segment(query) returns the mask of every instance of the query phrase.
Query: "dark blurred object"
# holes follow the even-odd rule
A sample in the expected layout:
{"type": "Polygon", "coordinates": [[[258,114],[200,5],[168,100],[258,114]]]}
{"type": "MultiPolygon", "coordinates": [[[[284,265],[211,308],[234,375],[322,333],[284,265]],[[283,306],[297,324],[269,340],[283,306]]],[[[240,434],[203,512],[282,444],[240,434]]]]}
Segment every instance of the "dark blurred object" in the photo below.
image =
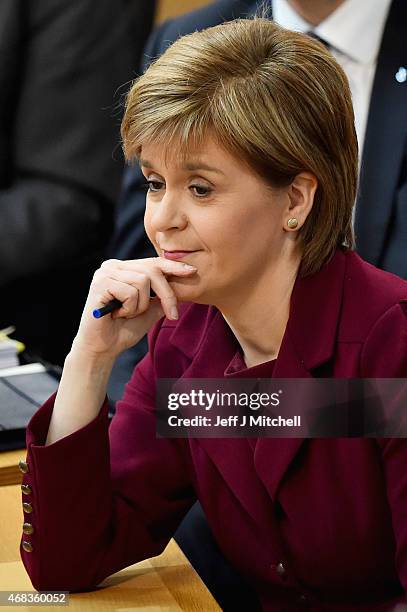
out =
{"type": "Polygon", "coordinates": [[[135,366],[144,356],[147,352],[148,348],[147,335],[145,335],[136,345],[119,355],[114,364],[109,382],[107,393],[111,410],[114,414],[115,410],[115,404],[123,395],[124,387],[130,378],[135,366]]]}
{"type": "MultiPolygon", "coordinates": [[[[0,452],[26,448],[26,432],[25,428],[28,421],[41,404],[45,396],[49,397],[56,389],[62,374],[62,368],[51,364],[29,351],[25,350],[19,354],[19,365],[24,366],[31,364],[41,364],[44,369],[44,374],[27,374],[23,388],[17,383],[21,376],[15,376],[8,379],[4,377],[5,370],[0,370],[0,381],[2,382],[0,390],[0,404],[3,408],[0,412],[0,452]],[[11,393],[16,385],[20,392],[20,402],[15,403],[16,396],[11,393]],[[40,381],[41,395],[36,397],[37,389],[36,380],[40,381]],[[6,390],[4,385],[8,386],[10,392],[8,396],[4,395],[6,390]]],[[[20,373],[24,374],[24,367],[20,373]]]]}
{"type": "Polygon", "coordinates": [[[24,448],[24,439],[25,429],[29,421],[38,408],[57,390],[58,382],[54,376],[45,369],[40,372],[37,368],[33,371],[25,369],[33,366],[23,366],[15,369],[8,369],[0,370],[0,403],[1,407],[0,416],[0,451],[24,448]]]}
{"type": "Polygon", "coordinates": [[[200,503],[196,502],[190,510],[175,533],[174,538],[192,565],[206,585],[224,612],[234,612],[241,611],[260,612],[262,607],[255,591],[224,557],[210,529],[200,503]]]}
{"type": "Polygon", "coordinates": [[[76,3],[65,0],[1,0],[0,7],[0,289],[1,293],[0,328],[11,324],[16,327],[16,336],[34,352],[53,363],[62,363],[76,331],[93,272],[104,258],[104,250],[111,234],[114,204],[118,194],[123,168],[119,143],[120,101],[129,81],[136,76],[140,56],[153,21],[156,2],[149,0],[82,0],[76,3]]]}

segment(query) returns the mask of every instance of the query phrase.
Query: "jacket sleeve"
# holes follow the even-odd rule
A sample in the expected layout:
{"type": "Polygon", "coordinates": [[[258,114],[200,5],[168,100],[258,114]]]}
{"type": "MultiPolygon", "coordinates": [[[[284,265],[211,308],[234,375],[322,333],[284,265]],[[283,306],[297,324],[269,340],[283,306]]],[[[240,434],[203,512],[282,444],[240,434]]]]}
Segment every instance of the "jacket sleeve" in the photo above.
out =
{"type": "Polygon", "coordinates": [[[24,513],[24,521],[32,524],[34,531],[31,535],[23,535],[22,540],[30,541],[33,551],[27,553],[20,544],[20,556],[36,590],[54,590],[77,591],[93,589],[106,577],[140,560],[161,554],[184,516],[196,500],[189,468],[187,440],[159,438],[155,437],[155,385],[152,352],[152,334],[158,333],[162,321],[157,323],[149,334],[150,351],[135,370],[109,427],[107,400],[96,418],[84,427],[48,446],[44,445],[53,408],[54,395],[33,416],[27,427],[27,454],[28,472],[24,475],[23,484],[28,484],[33,491],[28,495],[22,494],[23,501],[32,504],[32,513],[24,513]]]}
{"type": "MultiPolygon", "coordinates": [[[[364,378],[386,378],[391,377],[405,380],[405,384],[397,385],[398,393],[403,396],[397,398],[397,406],[402,407],[403,397],[405,398],[404,407],[400,412],[400,430],[407,432],[407,412],[405,408],[407,401],[407,300],[399,302],[387,310],[374,325],[365,341],[362,353],[362,370],[364,378]]],[[[379,606],[373,609],[379,611],[393,612],[395,604],[399,602],[407,604],[407,461],[407,437],[402,437],[382,438],[377,439],[381,454],[388,500],[390,506],[396,545],[396,567],[399,578],[406,594],[392,604],[379,606]]]]}

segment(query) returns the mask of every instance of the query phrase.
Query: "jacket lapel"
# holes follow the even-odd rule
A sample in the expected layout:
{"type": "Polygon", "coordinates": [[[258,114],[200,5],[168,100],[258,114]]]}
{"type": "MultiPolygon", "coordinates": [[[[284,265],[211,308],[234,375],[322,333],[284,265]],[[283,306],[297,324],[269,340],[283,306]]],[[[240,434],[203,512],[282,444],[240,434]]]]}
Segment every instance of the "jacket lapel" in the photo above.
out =
{"type": "MultiPolygon", "coordinates": [[[[326,263],[316,275],[296,280],[291,298],[289,319],[273,373],[273,378],[308,378],[315,375],[311,371],[329,361],[334,353],[336,336],[341,307],[347,257],[354,256],[338,250],[330,261],[326,263]]],[[[258,438],[255,443],[253,464],[253,452],[245,438],[196,438],[190,442],[203,448],[245,510],[257,521],[266,519],[267,494],[275,500],[278,488],[288,468],[305,440],[301,438],[258,438]],[[253,476],[253,466],[265,488],[261,487],[253,476]]],[[[180,379],[181,385],[184,378],[222,378],[224,370],[236,352],[236,339],[217,308],[210,307],[208,311],[208,327],[200,342],[197,352],[180,379]],[[216,346],[216,359],[213,353],[216,346]]],[[[185,351],[185,338],[175,330],[170,339],[172,344],[185,351]]]]}
{"type": "Polygon", "coordinates": [[[404,0],[393,0],[383,35],[373,87],[367,125],[360,175],[360,184],[355,216],[355,228],[357,249],[361,256],[376,266],[380,266],[386,237],[391,219],[391,210],[400,172],[407,131],[407,81],[397,82],[396,75],[401,67],[407,68],[405,24],[407,20],[407,5],[404,0]]]}
{"type": "MultiPolygon", "coordinates": [[[[316,369],[329,361],[334,354],[341,307],[347,255],[338,250],[334,256],[316,275],[297,280],[292,293],[290,315],[285,334],[273,373],[273,378],[308,378],[316,375],[316,369]]],[[[256,470],[266,487],[271,497],[276,499],[278,488],[290,465],[304,442],[305,438],[259,438],[256,444],[254,457],[256,470]]]]}
{"type": "MultiPolygon", "coordinates": [[[[245,438],[195,438],[190,441],[191,447],[198,446],[203,448],[234,495],[239,502],[256,523],[264,523],[266,519],[264,514],[267,500],[267,495],[261,487],[255,485],[253,478],[253,452],[250,448],[245,438]]],[[[181,391],[184,379],[222,378],[225,369],[236,352],[237,348],[236,339],[217,308],[211,307],[208,310],[208,324],[205,334],[198,343],[199,347],[189,366],[173,387],[174,391],[181,391]]],[[[190,352],[190,345],[186,348],[184,335],[178,334],[178,328],[176,328],[170,340],[180,350],[190,352]]],[[[193,320],[187,332],[191,333],[193,329],[193,320]]],[[[196,336],[192,332],[191,340],[195,339],[197,345],[196,336]]],[[[188,325],[183,325],[183,330],[188,325]]]]}

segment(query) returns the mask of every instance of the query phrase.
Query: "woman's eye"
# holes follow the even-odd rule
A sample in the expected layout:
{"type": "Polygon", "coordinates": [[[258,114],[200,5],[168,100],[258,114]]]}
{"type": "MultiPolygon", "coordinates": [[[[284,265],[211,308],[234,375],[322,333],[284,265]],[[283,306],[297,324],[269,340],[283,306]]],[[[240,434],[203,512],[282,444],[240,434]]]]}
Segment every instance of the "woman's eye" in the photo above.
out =
{"type": "Polygon", "coordinates": [[[163,183],[159,181],[152,180],[148,180],[144,185],[145,188],[149,191],[154,193],[159,191],[163,185],[163,183]]]}
{"type": "Polygon", "coordinates": [[[199,185],[192,185],[191,184],[190,189],[194,190],[194,194],[198,197],[202,198],[203,197],[210,195],[210,194],[212,190],[209,188],[205,186],[199,185]]]}

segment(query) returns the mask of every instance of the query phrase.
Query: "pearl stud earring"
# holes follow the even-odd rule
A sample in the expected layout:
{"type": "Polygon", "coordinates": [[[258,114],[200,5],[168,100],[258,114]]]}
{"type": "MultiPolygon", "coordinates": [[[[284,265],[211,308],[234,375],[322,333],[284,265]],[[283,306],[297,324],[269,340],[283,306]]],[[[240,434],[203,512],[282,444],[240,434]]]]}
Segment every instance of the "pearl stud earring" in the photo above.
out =
{"type": "Polygon", "coordinates": [[[295,229],[298,225],[298,220],[295,218],[290,218],[287,222],[287,226],[291,229],[295,229]]]}

